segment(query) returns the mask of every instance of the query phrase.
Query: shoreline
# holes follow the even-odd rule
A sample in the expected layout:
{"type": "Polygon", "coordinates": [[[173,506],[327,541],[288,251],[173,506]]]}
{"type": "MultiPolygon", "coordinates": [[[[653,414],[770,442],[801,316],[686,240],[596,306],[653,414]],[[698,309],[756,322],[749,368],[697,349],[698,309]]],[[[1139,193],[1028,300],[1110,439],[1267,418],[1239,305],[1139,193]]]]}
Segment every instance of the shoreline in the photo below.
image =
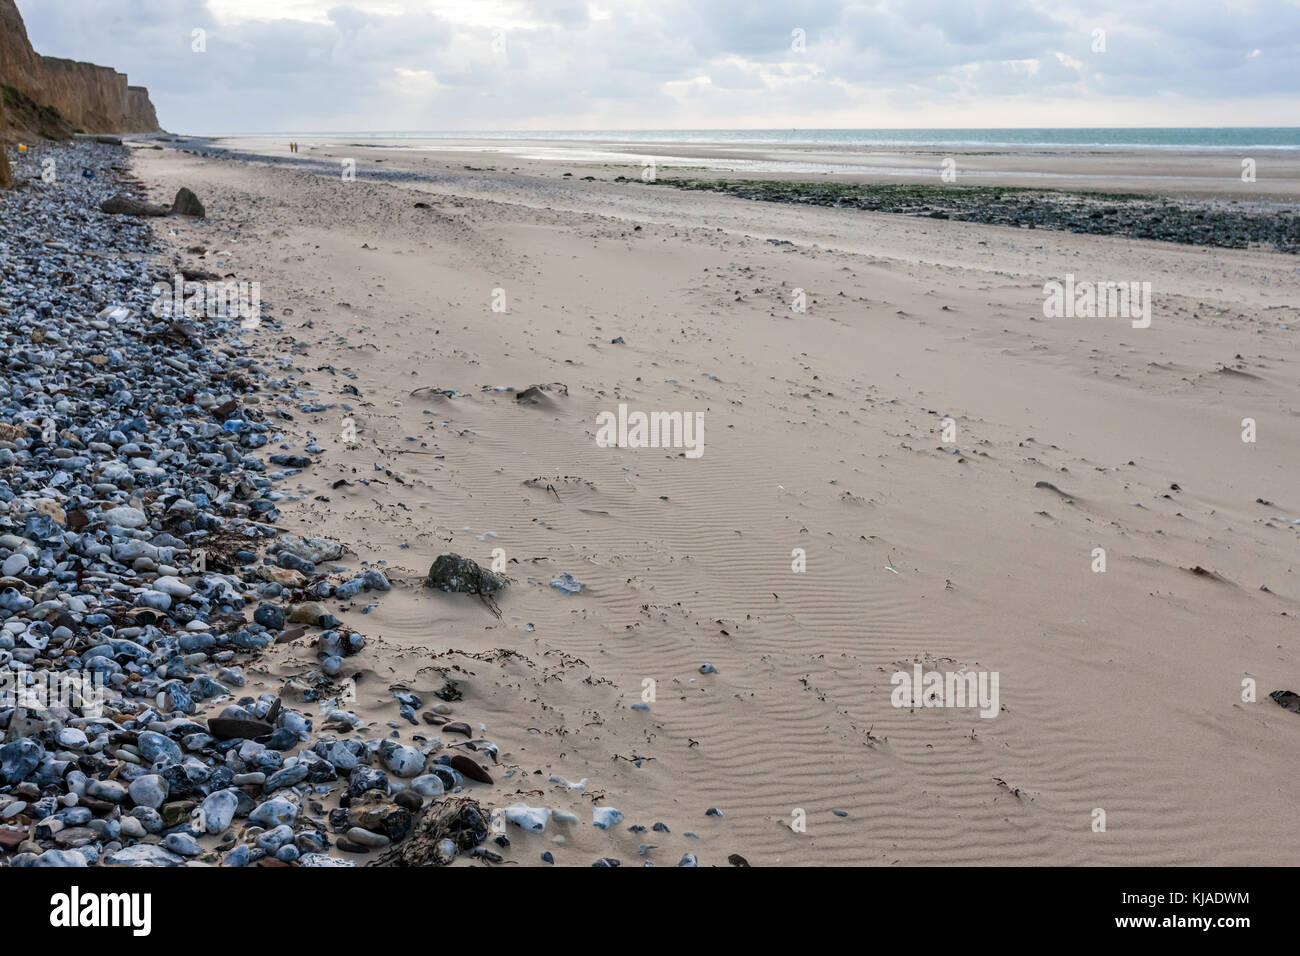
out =
{"type": "MultiPolygon", "coordinates": [[[[824,175],[820,181],[801,180],[794,172],[772,180],[758,170],[741,179],[729,179],[721,167],[705,168],[649,165],[650,173],[634,164],[598,163],[601,175],[591,178],[638,187],[652,174],[648,184],[690,190],[711,190],[751,200],[830,206],[1031,229],[1042,228],[1233,249],[1267,248],[1290,253],[1300,252],[1300,192],[1283,198],[1250,192],[1230,192],[1203,198],[1194,191],[1159,193],[1147,181],[1134,192],[1094,189],[1076,173],[1057,174],[1075,181],[1074,188],[1043,186],[1030,175],[988,174],[989,182],[1015,180],[1017,185],[971,185],[969,172],[947,176],[942,171],[902,173],[896,170],[869,177],[824,175]],[[693,172],[693,178],[682,178],[680,172],[693,172]]],[[[362,176],[373,181],[435,183],[444,173],[401,166],[412,159],[398,148],[352,142],[348,147],[384,152],[362,176]]],[[[295,167],[329,176],[334,171],[329,159],[310,157],[285,159],[273,152],[250,152],[215,138],[188,147],[204,155],[295,167]]],[[[557,164],[563,178],[578,178],[580,171],[592,176],[597,164],[576,165],[560,156],[533,156],[534,163],[557,164]]],[[[466,171],[495,171],[497,167],[479,167],[461,163],[466,171]]],[[[1122,181],[1111,175],[1097,177],[1099,185],[1122,181]]],[[[321,153],[340,154],[322,144],[321,153]]]]}
{"type": "Polygon", "coordinates": [[[668,143],[609,143],[595,151],[591,142],[526,140],[368,141],[342,137],[303,139],[303,154],[289,155],[285,140],[262,137],[189,137],[184,146],[213,154],[281,164],[333,161],[356,154],[371,163],[399,164],[414,169],[458,164],[477,167],[547,169],[606,180],[622,176],[636,180],[650,163],[659,178],[736,178],[796,182],[809,180],[850,185],[947,185],[1121,193],[1190,200],[1277,203],[1280,209],[1300,203],[1300,150],[1259,150],[1248,153],[1192,150],[1171,155],[1169,151],[1123,147],[1110,151],[1046,148],[1003,150],[930,148],[769,147],[668,143]],[[1253,181],[1244,181],[1242,160],[1251,160],[1253,181]]]}

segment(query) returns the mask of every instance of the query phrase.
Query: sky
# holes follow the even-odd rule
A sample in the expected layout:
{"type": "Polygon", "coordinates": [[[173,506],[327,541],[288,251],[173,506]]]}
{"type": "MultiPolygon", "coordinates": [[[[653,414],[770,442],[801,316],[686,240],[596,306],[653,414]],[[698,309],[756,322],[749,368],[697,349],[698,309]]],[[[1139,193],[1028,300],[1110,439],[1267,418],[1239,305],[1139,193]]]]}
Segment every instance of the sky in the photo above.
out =
{"type": "Polygon", "coordinates": [[[760,0],[202,0],[16,0],[38,52],[110,65],[149,89],[163,127],[181,133],[494,130],[1204,126],[1300,126],[1300,0],[760,0]]]}

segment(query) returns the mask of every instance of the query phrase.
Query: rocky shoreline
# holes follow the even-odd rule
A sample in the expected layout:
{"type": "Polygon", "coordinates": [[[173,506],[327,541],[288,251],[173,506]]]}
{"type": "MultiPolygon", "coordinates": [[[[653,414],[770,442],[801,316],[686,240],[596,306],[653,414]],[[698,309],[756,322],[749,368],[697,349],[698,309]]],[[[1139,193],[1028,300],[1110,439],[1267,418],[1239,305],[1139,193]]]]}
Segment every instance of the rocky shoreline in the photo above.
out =
{"type": "MultiPolygon", "coordinates": [[[[1179,200],[1135,195],[985,186],[818,183],[788,181],[658,178],[654,184],[681,189],[717,192],[759,201],[818,205],[1032,229],[1039,228],[1234,249],[1265,248],[1293,254],[1300,253],[1300,211],[1293,204],[1179,200]]],[[[619,177],[624,183],[640,181],[619,177]]]]}
{"type": "Polygon", "coordinates": [[[19,165],[17,189],[0,197],[0,324],[8,347],[0,365],[0,609],[0,866],[354,865],[370,851],[390,849],[386,862],[403,863],[407,836],[421,865],[450,863],[462,851],[491,860],[487,814],[468,796],[437,802],[473,782],[490,782],[497,751],[440,701],[432,707],[397,684],[390,688],[394,719],[373,738],[347,704],[356,697],[345,660],[365,649],[364,636],[344,626],[320,602],[390,588],[381,570],[346,568],[341,542],[283,534],[277,527],[288,484],[323,451],[312,442],[299,452],[282,428],[308,402],[276,367],[259,365],[246,338],[247,314],[159,314],[157,284],[170,282],[168,260],[179,262],[140,218],[99,211],[129,180],[125,148],[86,141],[40,149],[60,175],[44,181],[34,159],[19,165]],[[246,672],[269,645],[314,640],[319,666],[286,682],[279,693],[245,694],[246,672]],[[443,747],[441,734],[462,734],[460,745],[443,747]]]}

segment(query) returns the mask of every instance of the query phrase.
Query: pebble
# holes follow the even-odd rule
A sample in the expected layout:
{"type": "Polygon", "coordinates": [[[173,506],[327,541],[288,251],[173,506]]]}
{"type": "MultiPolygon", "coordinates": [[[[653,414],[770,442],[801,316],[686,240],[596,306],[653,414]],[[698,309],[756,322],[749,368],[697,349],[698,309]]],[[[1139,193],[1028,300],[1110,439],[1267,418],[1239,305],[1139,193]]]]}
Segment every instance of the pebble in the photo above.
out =
{"type": "Polygon", "coordinates": [[[503,810],[507,821],[531,832],[540,833],[544,831],[551,814],[550,810],[546,808],[532,808],[521,802],[519,802],[503,810]]]}
{"type": "Polygon", "coordinates": [[[434,774],[429,774],[415,777],[411,782],[411,786],[414,791],[424,797],[437,797],[443,795],[445,789],[441,778],[434,774]]]}
{"type": "Polygon", "coordinates": [[[87,786],[87,795],[112,803],[119,803],[127,796],[127,787],[119,782],[110,780],[91,780],[87,786]]]}
{"type": "Polygon", "coordinates": [[[455,792],[464,786],[463,776],[454,768],[444,763],[437,763],[429,768],[433,775],[438,777],[446,792],[455,792]]]}
{"type": "Polygon", "coordinates": [[[163,576],[154,580],[153,585],[154,589],[174,598],[183,600],[193,594],[193,589],[175,577],[169,576],[163,576]]]}
{"type": "Polygon", "coordinates": [[[89,745],[89,741],[84,731],[76,728],[65,728],[56,734],[56,740],[63,747],[76,750],[85,750],[89,745]]]}
{"type": "Polygon", "coordinates": [[[105,857],[105,862],[111,865],[135,867],[170,866],[183,866],[185,859],[161,846],[139,843],[116,851],[105,857]]]}
{"type": "Polygon", "coordinates": [[[101,513],[102,519],[108,526],[129,529],[139,529],[145,527],[148,523],[148,517],[143,510],[133,507],[121,506],[109,509],[101,513]]]}
{"type": "Polygon", "coordinates": [[[267,801],[256,807],[249,815],[250,822],[267,827],[271,827],[283,824],[291,824],[296,818],[298,810],[297,806],[285,798],[276,798],[267,801]]]}
{"type": "MultiPolygon", "coordinates": [[[[130,164],[126,147],[78,140],[44,146],[60,165],[91,173],[50,184],[28,177],[0,203],[0,326],[8,346],[0,359],[0,666],[95,681],[93,699],[43,712],[0,707],[0,819],[24,835],[0,838],[0,866],[181,866],[221,840],[215,860],[238,867],[271,858],[297,866],[354,866],[332,855],[342,842],[373,850],[405,837],[424,802],[491,775],[468,753],[425,767],[441,743],[333,738],[330,731],[364,739],[371,725],[337,704],[347,660],[365,652],[365,636],[344,628],[324,601],[387,592],[393,585],[377,567],[354,573],[329,565],[345,553],[344,544],[321,537],[280,533],[281,504],[297,496],[321,446],[294,449],[280,422],[317,399],[288,360],[262,365],[254,356],[238,316],[172,315],[156,310],[155,282],[170,288],[173,277],[154,264],[177,257],[143,220],[105,215],[99,207],[124,188],[119,173],[130,164]],[[293,678],[294,695],[244,694],[245,672],[258,675],[257,655],[274,642],[301,639],[316,627],[314,664],[293,678]],[[358,805],[378,794],[385,802],[365,807],[362,824],[328,832],[322,827],[324,793],[332,788],[358,805]],[[392,799],[389,775],[408,783],[392,799]]],[[[430,586],[484,594],[505,587],[509,580],[457,555],[443,555],[430,568],[430,586]]],[[[550,811],[516,805],[513,822],[539,833],[550,811]]],[[[408,692],[398,699],[410,723],[424,703],[408,692]]],[[[496,758],[495,745],[475,739],[475,757],[496,758]]],[[[276,310],[264,316],[263,329],[283,336],[276,310]]],[[[444,732],[474,738],[468,722],[456,721],[444,732]]],[[[440,702],[425,712],[442,722],[453,708],[440,702]]]]}
{"type": "Polygon", "coordinates": [[[420,794],[412,790],[404,790],[394,796],[394,801],[397,805],[413,812],[418,812],[423,806],[423,801],[420,794]]]}
{"type": "Polygon", "coordinates": [[[359,827],[352,827],[347,832],[347,838],[352,842],[361,846],[371,848],[383,848],[388,846],[391,842],[388,837],[359,827]]]}
{"type": "Polygon", "coordinates": [[[624,815],[618,810],[611,807],[593,807],[593,825],[602,830],[608,829],[622,821],[624,815]]]}
{"type": "Polygon", "coordinates": [[[551,587],[569,594],[578,594],[585,586],[584,582],[579,581],[570,574],[566,572],[551,580],[550,585],[551,587]]]}
{"type": "Polygon", "coordinates": [[[280,825],[264,832],[257,837],[256,842],[258,847],[269,853],[275,853],[287,843],[293,840],[294,836],[293,828],[288,825],[280,825]]]}
{"type": "Polygon", "coordinates": [[[41,853],[30,865],[38,867],[88,867],[87,857],[79,853],[54,849],[50,849],[41,853]]]}
{"type": "Polygon", "coordinates": [[[413,747],[396,743],[390,740],[385,740],[380,744],[379,755],[381,761],[385,768],[399,777],[408,778],[416,777],[424,770],[426,761],[425,756],[418,750],[413,747]]]}
{"type": "Polygon", "coordinates": [[[481,783],[492,784],[493,779],[488,771],[473,759],[464,753],[456,753],[445,758],[447,765],[460,772],[463,776],[481,783]]]}
{"type": "Polygon", "coordinates": [[[167,850],[182,856],[190,857],[197,856],[202,852],[200,845],[191,835],[177,832],[169,834],[163,839],[163,847],[167,850]]]}
{"type": "Polygon", "coordinates": [[[140,755],[151,764],[159,764],[168,765],[180,763],[183,759],[179,745],[164,735],[153,731],[147,731],[139,735],[138,748],[140,755]]]}
{"type": "Polygon", "coordinates": [[[150,774],[139,777],[130,784],[128,790],[131,799],[136,806],[142,806],[154,809],[158,809],[166,801],[169,791],[168,783],[159,775],[150,774]]]}

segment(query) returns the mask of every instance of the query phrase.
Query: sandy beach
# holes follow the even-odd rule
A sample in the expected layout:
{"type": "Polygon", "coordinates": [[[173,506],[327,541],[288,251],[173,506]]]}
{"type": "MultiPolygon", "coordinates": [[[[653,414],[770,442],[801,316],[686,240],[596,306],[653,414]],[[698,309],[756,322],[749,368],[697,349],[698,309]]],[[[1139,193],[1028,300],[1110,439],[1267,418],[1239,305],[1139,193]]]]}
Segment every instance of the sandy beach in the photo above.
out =
{"type": "Polygon", "coordinates": [[[1038,147],[1024,146],[868,146],[608,140],[387,136],[342,135],[290,137],[301,144],[298,154],[286,154],[284,137],[248,136],[214,137],[207,143],[245,155],[270,156],[295,162],[357,160],[363,169],[366,162],[417,165],[428,159],[455,169],[468,165],[500,171],[532,171],[541,175],[622,175],[640,177],[647,163],[654,163],[658,175],[740,176],[771,179],[932,184],[941,180],[946,159],[952,162],[949,182],[965,185],[1011,186],[1087,190],[1229,200],[1295,202],[1300,193],[1300,157],[1295,149],[1168,149],[1115,146],[1038,147]],[[1241,176],[1243,158],[1255,160],[1254,179],[1246,182],[1241,176]]]}
{"type": "MultiPolygon", "coordinates": [[[[384,732],[397,684],[429,701],[452,682],[455,717],[485,731],[501,750],[494,783],[473,793],[486,809],[520,803],[576,812],[582,822],[512,835],[507,861],[589,866],[596,856],[672,863],[687,852],[714,866],[736,853],[753,865],[1269,864],[1300,850],[1290,775],[1297,718],[1268,697],[1296,687],[1297,387],[1300,274],[1295,256],[756,201],[638,182],[644,146],[624,144],[629,162],[518,142],[429,149],[305,139],[298,155],[272,139],[214,140],[220,158],[194,155],[195,143],[131,144],[131,170],[154,201],[188,186],[203,199],[207,218],[156,221],[179,266],[260,283],[264,320],[242,337],[284,386],[259,398],[263,411],[284,410],[294,452],[314,439],[326,452],[286,490],[281,528],[344,541],[351,567],[380,566],[395,588],[381,599],[326,603],[368,646],[346,668],[357,680],[356,712],[384,732]],[[1119,317],[1046,317],[1044,283],[1150,282],[1150,327],[1119,317]],[[620,407],[702,420],[700,455],[675,447],[601,447],[597,417],[620,407]],[[921,672],[997,674],[997,711],[894,704],[894,674],[921,672]],[[429,566],[445,550],[503,566],[512,584],[488,603],[420,587],[429,566]],[[618,807],[626,825],[593,828],[592,807],[618,807]],[[585,585],[573,595],[550,585],[566,573],[585,585]]],[[[1300,177],[1295,156],[1261,157],[1258,184],[1242,184],[1235,154],[1132,152],[1097,155],[1024,150],[1015,155],[961,154],[958,164],[985,182],[1204,197],[1294,201],[1300,177]]],[[[715,172],[737,158],[760,166],[728,174],[808,178],[807,167],[851,165],[845,181],[908,168],[932,182],[942,150],[833,155],[668,145],[663,149],[715,172]]],[[[249,671],[249,692],[286,693],[318,663],[306,641],[274,644],[249,671]]]]}

